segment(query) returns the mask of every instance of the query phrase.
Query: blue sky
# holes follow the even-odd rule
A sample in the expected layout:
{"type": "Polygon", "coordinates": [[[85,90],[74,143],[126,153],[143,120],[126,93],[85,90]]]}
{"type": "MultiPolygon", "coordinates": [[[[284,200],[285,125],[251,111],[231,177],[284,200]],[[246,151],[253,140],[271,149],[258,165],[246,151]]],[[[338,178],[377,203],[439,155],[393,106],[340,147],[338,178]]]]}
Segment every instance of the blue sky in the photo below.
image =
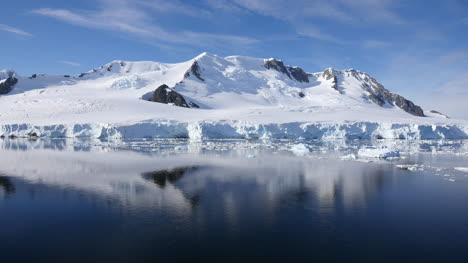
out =
{"type": "Polygon", "coordinates": [[[468,1],[461,0],[427,1],[379,0],[304,0],[291,1],[269,0],[201,0],[197,1],[167,0],[17,0],[2,4],[0,23],[0,40],[3,53],[0,68],[14,68],[21,76],[36,73],[62,73],[73,74],[86,71],[115,59],[132,60],[152,60],[164,62],[179,62],[188,60],[205,51],[223,56],[236,55],[283,59],[287,64],[300,66],[309,72],[318,72],[328,67],[358,69],[369,73],[391,90],[406,96],[425,107],[437,109],[455,117],[468,118],[468,30],[468,1]]]}

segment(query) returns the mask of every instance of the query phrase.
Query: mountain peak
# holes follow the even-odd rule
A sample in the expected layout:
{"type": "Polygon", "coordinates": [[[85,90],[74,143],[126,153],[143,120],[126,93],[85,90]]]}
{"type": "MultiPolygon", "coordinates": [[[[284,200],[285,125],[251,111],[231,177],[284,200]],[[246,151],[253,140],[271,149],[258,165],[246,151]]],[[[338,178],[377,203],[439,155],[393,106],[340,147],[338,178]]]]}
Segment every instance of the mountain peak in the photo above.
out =
{"type": "Polygon", "coordinates": [[[200,54],[191,60],[201,60],[205,58],[215,58],[220,56],[206,52],[204,52],[200,54]]]}
{"type": "Polygon", "coordinates": [[[0,70],[0,80],[10,78],[10,77],[14,77],[16,75],[16,71],[11,69],[3,69],[5,70],[0,70]]]}

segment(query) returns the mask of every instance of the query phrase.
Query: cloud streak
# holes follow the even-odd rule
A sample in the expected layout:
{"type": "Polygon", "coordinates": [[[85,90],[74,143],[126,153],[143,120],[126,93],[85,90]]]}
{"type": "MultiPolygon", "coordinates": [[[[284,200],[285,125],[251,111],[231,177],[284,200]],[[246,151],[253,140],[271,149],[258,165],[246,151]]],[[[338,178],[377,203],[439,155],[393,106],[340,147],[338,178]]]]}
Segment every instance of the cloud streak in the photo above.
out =
{"type": "Polygon", "coordinates": [[[224,0],[205,0],[205,3],[215,9],[221,9],[228,10],[232,7],[237,13],[240,7],[265,16],[269,16],[288,21],[293,22],[299,19],[322,18],[341,23],[349,24],[350,23],[362,23],[373,22],[395,24],[401,24],[407,22],[393,11],[395,4],[399,1],[381,0],[355,0],[351,1],[347,0],[297,0],[292,3],[281,0],[234,0],[230,1],[224,0]]]}
{"type": "MultiPolygon", "coordinates": [[[[395,5],[399,1],[381,0],[297,0],[292,4],[286,1],[280,0],[204,0],[207,5],[216,10],[228,11],[232,9],[234,13],[239,13],[243,10],[274,18],[285,22],[293,26],[299,36],[307,37],[322,41],[332,42],[338,44],[353,44],[353,41],[349,41],[339,37],[337,35],[316,26],[317,20],[325,20],[345,26],[375,23],[393,25],[400,25],[408,23],[394,11],[395,5]]],[[[369,40],[362,43],[362,47],[371,48],[390,46],[382,41],[369,40]]]]}
{"type": "Polygon", "coordinates": [[[34,36],[30,33],[25,31],[18,28],[3,24],[0,24],[0,30],[6,32],[14,34],[25,37],[31,37],[34,36]]]}
{"type": "Polygon", "coordinates": [[[81,11],[62,9],[43,8],[32,10],[31,13],[56,19],[74,25],[89,28],[122,33],[138,37],[146,42],[156,40],[162,42],[183,45],[189,44],[201,47],[208,47],[222,43],[228,43],[231,45],[250,45],[259,41],[249,37],[225,34],[211,34],[204,32],[197,32],[186,30],[181,31],[167,30],[153,21],[152,16],[148,13],[148,9],[160,12],[176,12],[183,15],[198,16],[208,16],[209,12],[203,12],[196,8],[181,4],[177,10],[177,3],[157,0],[152,2],[146,1],[115,0],[100,0],[100,9],[96,10],[81,11]]]}
{"type": "Polygon", "coordinates": [[[59,61],[59,63],[75,67],[81,67],[82,65],[80,63],[69,61],[59,61]]]}

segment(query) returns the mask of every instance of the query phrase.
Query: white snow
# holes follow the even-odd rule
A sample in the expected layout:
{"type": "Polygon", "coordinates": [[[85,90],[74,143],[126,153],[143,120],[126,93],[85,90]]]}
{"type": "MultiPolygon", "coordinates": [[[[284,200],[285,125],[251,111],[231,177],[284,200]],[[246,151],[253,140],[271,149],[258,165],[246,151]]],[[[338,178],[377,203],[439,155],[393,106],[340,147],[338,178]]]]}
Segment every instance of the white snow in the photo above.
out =
{"type": "Polygon", "coordinates": [[[392,158],[396,158],[400,157],[399,151],[395,151],[390,149],[385,148],[379,149],[367,148],[363,148],[358,151],[358,155],[359,157],[370,158],[378,158],[383,159],[392,158]]]}
{"type": "MultiPolygon", "coordinates": [[[[367,74],[353,70],[332,70],[338,77],[339,91],[332,88],[332,80],[326,80],[321,73],[309,74],[309,83],[299,82],[273,69],[268,70],[263,67],[264,59],[233,56],[224,58],[204,53],[194,59],[183,63],[171,64],[145,61],[139,62],[115,61],[80,76],[38,75],[34,78],[16,76],[19,80],[13,91],[0,97],[0,136],[27,136],[32,133],[45,137],[142,138],[189,138],[195,141],[211,138],[347,138],[432,139],[455,139],[468,138],[468,121],[432,117],[424,118],[411,115],[398,108],[388,105],[381,107],[367,99],[369,92],[362,86],[370,81],[367,74]],[[165,84],[181,94],[188,100],[200,105],[200,109],[179,107],[146,101],[160,84],[165,84]],[[194,61],[198,62],[204,82],[192,75],[183,77],[194,61]],[[299,92],[305,95],[302,99],[299,92]]],[[[3,70],[0,76],[14,74],[3,70]]]]}
{"type": "Polygon", "coordinates": [[[300,144],[293,145],[290,150],[297,156],[304,156],[310,153],[309,147],[304,144],[300,143],[300,144]]]}
{"type": "Polygon", "coordinates": [[[468,173],[468,167],[455,167],[454,169],[458,171],[464,172],[468,173]]]}

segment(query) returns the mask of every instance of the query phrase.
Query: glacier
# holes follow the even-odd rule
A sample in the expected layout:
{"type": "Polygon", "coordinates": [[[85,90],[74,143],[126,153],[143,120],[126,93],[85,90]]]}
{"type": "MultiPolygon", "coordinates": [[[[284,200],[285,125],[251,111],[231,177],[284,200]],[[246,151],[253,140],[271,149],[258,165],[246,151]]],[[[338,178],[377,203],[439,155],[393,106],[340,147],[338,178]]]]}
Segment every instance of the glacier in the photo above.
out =
{"type": "Polygon", "coordinates": [[[8,93],[0,96],[0,137],[97,138],[185,138],[195,141],[210,139],[298,139],[400,139],[413,140],[468,139],[468,121],[451,119],[436,111],[423,109],[411,101],[386,89],[368,74],[354,69],[346,70],[327,69],[317,73],[308,73],[298,67],[289,66],[277,59],[262,59],[238,56],[224,57],[203,53],[193,59],[182,63],[174,63],[114,61],[103,66],[78,75],[57,75],[35,74],[29,77],[24,77],[11,70],[0,72],[0,82],[13,77],[17,80],[8,93]],[[185,99],[189,105],[197,105],[197,107],[178,107],[174,105],[149,101],[157,87],[165,85],[185,99]]]}

